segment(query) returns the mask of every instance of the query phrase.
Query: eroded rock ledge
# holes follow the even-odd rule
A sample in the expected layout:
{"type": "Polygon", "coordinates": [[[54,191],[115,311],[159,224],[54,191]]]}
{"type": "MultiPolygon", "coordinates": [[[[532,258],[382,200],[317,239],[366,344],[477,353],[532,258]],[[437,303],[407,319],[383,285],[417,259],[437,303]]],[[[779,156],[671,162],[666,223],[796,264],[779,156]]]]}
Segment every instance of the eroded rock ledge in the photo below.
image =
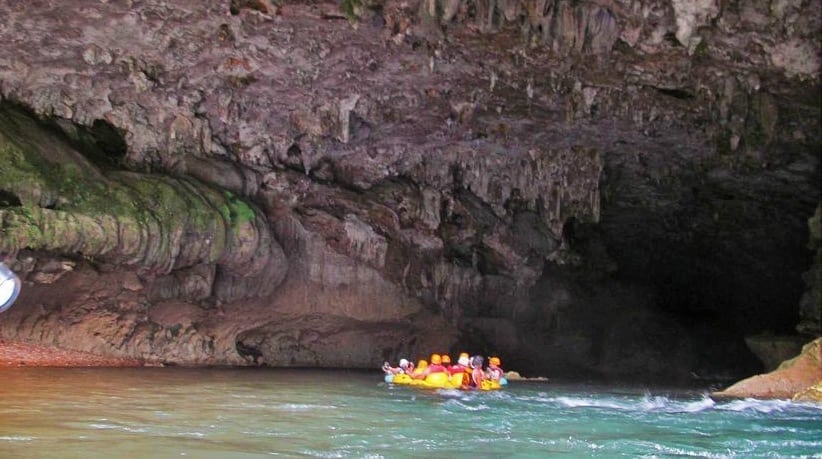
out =
{"type": "Polygon", "coordinates": [[[229,192],[217,190],[194,180],[120,171],[101,171],[52,133],[21,111],[7,105],[0,105],[0,161],[4,166],[0,173],[4,193],[11,201],[0,210],[0,226],[3,232],[0,249],[4,253],[17,253],[22,249],[69,254],[80,254],[87,259],[117,265],[137,267],[158,286],[153,298],[179,297],[194,301],[201,300],[212,295],[223,301],[270,294],[282,280],[287,269],[287,262],[262,213],[229,192]],[[189,282],[167,278],[172,273],[191,273],[205,283],[195,287],[189,282]],[[243,284],[246,289],[237,289],[236,284],[243,284]]]}
{"type": "Polygon", "coordinates": [[[0,248],[27,280],[27,294],[2,319],[1,336],[52,343],[79,350],[179,364],[253,364],[371,367],[386,359],[457,346],[501,354],[509,366],[554,375],[690,379],[753,370],[740,336],[773,328],[781,334],[797,325],[802,272],[810,266],[805,222],[819,200],[819,5],[813,2],[617,1],[490,1],[297,3],[215,2],[208,5],[153,1],[42,1],[30,7],[3,3],[0,60],[0,96],[4,102],[3,153],[16,167],[4,170],[0,192],[3,232],[0,248]],[[34,184],[17,180],[30,163],[55,165],[34,184]]]}
{"type": "Polygon", "coordinates": [[[730,398],[791,399],[799,401],[813,401],[822,403],[822,394],[819,389],[822,384],[822,339],[816,339],[803,347],[801,352],[794,357],[783,362],[778,368],[771,372],[750,377],[711,395],[721,398],[730,398]]]}

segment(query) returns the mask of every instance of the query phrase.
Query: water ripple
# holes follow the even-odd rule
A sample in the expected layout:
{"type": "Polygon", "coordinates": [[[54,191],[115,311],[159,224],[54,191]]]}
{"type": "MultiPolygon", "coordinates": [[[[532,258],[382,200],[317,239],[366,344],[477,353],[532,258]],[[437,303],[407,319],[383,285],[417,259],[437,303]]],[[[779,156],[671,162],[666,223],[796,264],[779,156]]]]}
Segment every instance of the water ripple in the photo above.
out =
{"type": "Polygon", "coordinates": [[[539,458],[557,454],[573,457],[703,457],[707,458],[766,457],[819,457],[822,450],[822,408],[782,401],[741,400],[717,403],[705,394],[623,388],[560,387],[547,383],[513,383],[499,392],[425,391],[407,387],[393,387],[379,383],[374,375],[321,372],[198,370],[119,370],[89,372],[60,370],[8,372],[4,376],[5,397],[0,397],[0,457],[219,457],[258,458],[274,456],[295,457],[447,457],[451,459],[493,457],[539,458]]]}

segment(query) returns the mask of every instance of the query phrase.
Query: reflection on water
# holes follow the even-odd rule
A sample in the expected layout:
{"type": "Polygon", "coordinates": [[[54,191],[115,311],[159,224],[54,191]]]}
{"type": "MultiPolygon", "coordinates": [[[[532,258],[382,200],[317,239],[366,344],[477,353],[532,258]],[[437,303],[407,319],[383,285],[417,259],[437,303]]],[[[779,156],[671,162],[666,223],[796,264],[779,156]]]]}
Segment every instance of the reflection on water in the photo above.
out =
{"type": "Polygon", "coordinates": [[[701,394],[648,393],[643,391],[561,386],[545,383],[512,383],[508,390],[491,393],[431,392],[383,385],[381,375],[349,372],[236,369],[123,368],[119,369],[0,368],[0,458],[58,457],[63,458],[160,457],[232,458],[273,457],[543,457],[547,455],[651,457],[693,456],[702,457],[822,457],[822,407],[778,401],[737,401],[717,403],[701,394]]]}

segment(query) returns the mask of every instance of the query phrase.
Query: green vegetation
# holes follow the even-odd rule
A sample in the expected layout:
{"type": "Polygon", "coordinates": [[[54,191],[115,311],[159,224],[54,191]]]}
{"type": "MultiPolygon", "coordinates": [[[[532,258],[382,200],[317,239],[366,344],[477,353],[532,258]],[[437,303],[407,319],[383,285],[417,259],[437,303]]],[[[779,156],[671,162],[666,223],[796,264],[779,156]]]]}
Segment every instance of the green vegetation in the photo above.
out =
{"type": "Polygon", "coordinates": [[[233,227],[237,227],[248,222],[252,221],[256,218],[256,214],[252,208],[229,191],[224,191],[225,203],[220,208],[221,213],[226,221],[233,227]]]}
{"type": "Polygon", "coordinates": [[[341,8],[343,12],[350,21],[355,21],[361,16],[362,12],[362,0],[343,0],[341,3],[341,8]]]}
{"type": "Polygon", "coordinates": [[[233,87],[240,88],[251,85],[251,84],[256,82],[259,80],[253,75],[244,75],[240,76],[232,75],[227,78],[227,82],[233,87]]]}
{"type": "Polygon", "coordinates": [[[48,250],[92,258],[102,256],[113,262],[142,265],[166,273],[178,266],[222,262],[227,253],[242,257],[256,252],[255,247],[236,248],[257,242],[257,238],[248,238],[249,224],[255,225],[256,213],[250,205],[230,192],[223,192],[191,179],[121,171],[101,172],[76,151],[38,126],[35,120],[13,110],[1,110],[0,116],[0,196],[6,205],[0,209],[0,251],[13,252],[22,249],[48,250]]]}
{"type": "Polygon", "coordinates": [[[382,7],[383,1],[381,0],[342,0],[340,7],[343,13],[351,22],[355,22],[362,18],[366,13],[376,11],[382,7]]]}
{"type": "Polygon", "coordinates": [[[698,60],[705,60],[709,55],[707,41],[703,38],[696,46],[693,53],[694,58],[698,60]]]}

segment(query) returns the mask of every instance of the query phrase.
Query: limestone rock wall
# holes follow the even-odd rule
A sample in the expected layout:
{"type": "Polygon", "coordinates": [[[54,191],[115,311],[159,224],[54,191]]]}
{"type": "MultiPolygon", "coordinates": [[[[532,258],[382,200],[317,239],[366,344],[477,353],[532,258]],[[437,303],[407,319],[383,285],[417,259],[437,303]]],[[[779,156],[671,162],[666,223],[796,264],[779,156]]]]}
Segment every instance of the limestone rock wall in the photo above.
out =
{"type": "MultiPolygon", "coordinates": [[[[27,292],[0,326],[4,335],[170,363],[229,363],[325,366],[373,366],[385,359],[446,349],[502,353],[503,361],[549,374],[687,379],[697,375],[746,370],[741,335],[774,326],[783,331],[796,326],[802,273],[809,265],[805,220],[819,199],[819,6],[816,2],[656,0],[582,1],[455,0],[416,2],[345,0],[341,5],[305,2],[119,2],[42,0],[30,5],[0,1],[0,41],[0,99],[23,108],[72,154],[73,161],[93,164],[101,184],[113,177],[134,177],[132,186],[159,193],[169,180],[202,183],[259,212],[252,227],[223,256],[250,266],[189,257],[150,277],[146,258],[111,257],[98,267],[86,245],[17,243],[4,234],[0,246],[27,278],[27,292]],[[247,273],[275,267],[268,284],[247,273]],[[70,285],[77,290],[67,298],[50,296],[70,285]],[[671,356],[650,351],[676,347],[671,356]]],[[[0,211],[8,214],[21,204],[50,215],[50,204],[21,195],[22,187],[0,184],[0,211]]],[[[199,247],[185,223],[174,226],[191,244],[171,246],[182,255],[199,247]]],[[[59,190],[51,199],[72,201],[75,190],[59,190]]]]}
{"type": "MultiPolygon", "coordinates": [[[[201,268],[199,274],[208,281],[204,292],[189,291],[187,297],[197,300],[213,295],[224,300],[269,294],[282,280],[287,269],[287,262],[266,221],[259,211],[233,196],[197,182],[147,174],[101,171],[29,115],[7,105],[0,105],[0,159],[4,166],[0,174],[4,192],[10,201],[0,211],[3,238],[0,242],[0,252],[14,254],[23,249],[68,254],[80,254],[88,260],[122,266],[136,266],[149,278],[163,277],[201,268]],[[222,285],[239,283],[239,279],[249,280],[247,289],[234,293],[222,285]]],[[[173,290],[182,284],[175,279],[168,288],[173,290]]]]}

